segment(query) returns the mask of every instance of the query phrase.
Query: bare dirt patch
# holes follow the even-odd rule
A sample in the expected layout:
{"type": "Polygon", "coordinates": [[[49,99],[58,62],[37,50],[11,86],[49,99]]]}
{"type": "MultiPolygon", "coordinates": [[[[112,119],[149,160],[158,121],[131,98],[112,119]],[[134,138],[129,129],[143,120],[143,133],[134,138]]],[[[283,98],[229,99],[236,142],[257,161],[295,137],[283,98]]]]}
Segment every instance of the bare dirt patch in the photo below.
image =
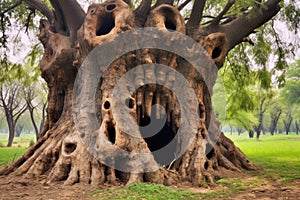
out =
{"type": "Polygon", "coordinates": [[[267,200],[271,199],[282,200],[296,200],[300,199],[300,179],[298,179],[288,183],[283,184],[279,184],[276,180],[276,182],[263,183],[258,187],[245,191],[243,191],[239,193],[233,197],[229,198],[230,199],[248,200],[252,199],[267,200]]]}
{"type": "Polygon", "coordinates": [[[63,200],[76,199],[81,200],[88,199],[92,199],[92,196],[88,193],[93,190],[90,185],[84,185],[78,184],[71,186],[64,186],[63,184],[47,185],[35,180],[35,181],[23,179],[15,180],[17,179],[11,179],[4,177],[0,177],[0,200],[20,200],[18,199],[27,200],[63,200]]]}

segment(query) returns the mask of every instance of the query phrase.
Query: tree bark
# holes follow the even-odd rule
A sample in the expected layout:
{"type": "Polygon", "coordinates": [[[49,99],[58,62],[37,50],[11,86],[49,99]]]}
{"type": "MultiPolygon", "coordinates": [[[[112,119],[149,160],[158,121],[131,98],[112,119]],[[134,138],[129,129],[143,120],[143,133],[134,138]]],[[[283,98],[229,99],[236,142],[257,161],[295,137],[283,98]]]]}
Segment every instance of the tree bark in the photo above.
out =
{"type": "MultiPolygon", "coordinates": [[[[177,9],[169,5],[156,5],[151,10],[151,1],[143,0],[140,6],[134,13],[126,3],[120,0],[108,1],[102,4],[92,4],[89,8],[86,15],[83,15],[75,1],[67,0],[64,5],[68,5],[72,1],[79,15],[64,6],[59,1],[51,1],[55,10],[54,19],[61,15],[65,17],[52,21],[40,20],[40,39],[45,49],[41,64],[42,77],[46,80],[49,90],[47,113],[47,118],[42,132],[36,144],[29,149],[22,157],[11,165],[1,170],[0,175],[14,174],[26,177],[44,177],[46,183],[62,181],[66,184],[85,183],[95,185],[108,184],[128,184],[135,181],[155,182],[170,185],[183,181],[187,181],[196,186],[200,186],[204,182],[213,184],[217,177],[221,177],[228,171],[256,170],[260,168],[250,162],[242,152],[219,129],[219,125],[212,112],[211,97],[210,92],[216,80],[217,72],[212,66],[210,62],[206,62],[204,77],[200,77],[193,65],[174,53],[159,49],[146,48],[130,51],[114,60],[100,78],[98,85],[89,85],[91,90],[95,88],[96,94],[90,98],[84,95],[80,96],[87,102],[96,103],[96,108],[87,106],[78,108],[74,107],[73,94],[86,88],[73,89],[78,73],[83,81],[91,79],[94,71],[85,70],[84,66],[89,66],[84,61],[95,47],[104,47],[109,44],[114,44],[117,36],[140,27],[157,27],[162,30],[161,35],[152,35],[150,38],[164,38],[171,44],[178,41],[178,37],[170,38],[171,33],[175,31],[186,34],[186,28],[184,20],[177,9]],[[177,79],[173,80],[174,74],[158,74],[151,66],[155,63],[166,65],[180,73],[187,79],[197,98],[197,105],[195,109],[192,104],[188,104],[187,111],[194,111],[200,116],[195,116],[196,124],[191,120],[186,121],[186,126],[196,128],[194,132],[185,132],[193,136],[186,151],[180,156],[175,156],[182,144],[187,142],[177,134],[180,127],[180,120],[184,117],[181,111],[178,98],[167,88],[160,85],[146,84],[146,79],[154,78],[175,83],[177,79]],[[135,79],[141,81],[141,86],[125,99],[130,115],[140,127],[137,132],[139,137],[134,137],[122,131],[121,127],[127,127],[128,121],[119,112],[120,106],[113,97],[113,89],[120,78],[135,67],[146,63],[148,67],[137,68],[135,79]],[[165,116],[166,122],[160,131],[152,137],[147,137],[142,127],[165,116]],[[79,127],[73,116],[77,111],[83,119],[92,120],[92,110],[96,111],[97,120],[101,127],[91,127],[85,124],[79,127]],[[167,152],[168,163],[155,151],[169,144],[175,138],[177,143],[167,152]],[[131,169],[136,169],[137,173],[117,170],[117,165],[127,166],[131,169]],[[155,104],[161,104],[166,110],[165,114],[153,109],[155,104]],[[135,159],[135,156],[142,152],[150,155],[142,160],[135,159]],[[100,162],[103,157],[109,159],[114,166],[106,165],[100,162]],[[80,27],[72,19],[84,20],[80,27]],[[126,150],[129,154],[118,154],[119,149],[126,150]],[[85,140],[89,140],[92,147],[86,148],[85,140]],[[99,152],[96,156],[92,155],[91,150],[99,152]],[[92,128],[93,132],[81,132],[92,128]],[[149,168],[157,170],[147,171],[142,171],[149,168]],[[109,158],[103,152],[109,152],[109,158]],[[126,160],[127,156],[133,159],[126,160]]],[[[187,34],[206,49],[205,54],[202,59],[209,59],[215,62],[217,69],[221,68],[228,51],[242,38],[278,12],[275,4],[276,11],[268,10],[267,17],[260,13],[253,23],[246,15],[231,24],[236,30],[240,30],[240,22],[251,23],[250,27],[239,35],[234,33],[229,25],[200,30],[197,24],[200,22],[205,1],[196,1],[188,28],[192,30],[187,34]],[[236,39],[231,38],[233,34],[236,39]]],[[[125,46],[123,42],[115,50],[107,49],[108,53],[98,54],[99,60],[104,60],[106,56],[119,50],[125,46]]],[[[135,44],[140,41],[122,41],[135,44]]],[[[169,3],[174,1],[158,1],[169,3]]],[[[197,54],[193,59],[199,59],[197,54]]],[[[269,0],[267,6],[273,2],[269,0]]]]}

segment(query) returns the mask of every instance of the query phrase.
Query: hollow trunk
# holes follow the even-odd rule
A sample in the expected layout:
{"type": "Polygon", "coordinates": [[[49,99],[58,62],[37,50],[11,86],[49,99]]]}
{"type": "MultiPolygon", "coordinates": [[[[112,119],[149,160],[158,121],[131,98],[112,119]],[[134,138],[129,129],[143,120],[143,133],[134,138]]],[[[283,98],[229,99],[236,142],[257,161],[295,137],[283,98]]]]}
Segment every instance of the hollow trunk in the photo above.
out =
{"type": "Polygon", "coordinates": [[[184,20],[177,9],[168,5],[157,6],[142,20],[134,20],[134,13],[126,3],[118,0],[99,4],[94,4],[89,7],[83,26],[79,29],[75,46],[69,37],[52,31],[48,21],[41,19],[40,32],[40,40],[46,49],[41,63],[42,76],[46,81],[49,88],[47,118],[39,140],[16,162],[4,169],[0,170],[1,175],[13,173],[27,177],[45,177],[46,182],[64,181],[65,184],[84,183],[98,185],[106,183],[115,184],[119,183],[128,184],[134,181],[154,182],[169,185],[186,180],[196,186],[206,183],[214,183],[217,177],[221,177],[226,170],[242,171],[244,169],[257,169],[233,143],[219,131],[219,125],[212,112],[211,99],[211,92],[217,76],[217,69],[221,67],[228,50],[226,44],[226,34],[216,33],[208,35],[190,35],[197,43],[203,46],[206,51],[199,51],[193,43],[187,48],[179,45],[183,36],[173,31],[185,34],[184,20]],[[184,55],[161,47],[161,40],[168,47],[183,49],[190,53],[184,55]],[[161,28],[160,30],[139,32],[137,26],[161,28]],[[125,30],[134,30],[128,40],[121,37],[125,30]],[[129,73],[128,77],[136,83],[132,83],[121,79],[129,73]],[[203,65],[200,72],[193,64],[199,62],[203,65]],[[140,48],[130,48],[137,44],[140,48]],[[104,62],[108,67],[102,68],[104,62]],[[118,85],[120,90],[114,90],[118,85]]]}

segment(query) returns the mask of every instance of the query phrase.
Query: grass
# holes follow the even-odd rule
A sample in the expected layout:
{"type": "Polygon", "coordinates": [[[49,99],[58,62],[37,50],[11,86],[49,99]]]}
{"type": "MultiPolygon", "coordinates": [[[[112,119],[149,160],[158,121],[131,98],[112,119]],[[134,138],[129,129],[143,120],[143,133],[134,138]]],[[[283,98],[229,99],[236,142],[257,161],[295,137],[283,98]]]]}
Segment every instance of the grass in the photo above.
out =
{"type": "MultiPolygon", "coordinates": [[[[19,148],[25,148],[29,147],[30,142],[31,140],[35,141],[36,139],[34,134],[23,134],[19,137],[15,137],[13,142],[12,147],[19,148]]],[[[0,133],[0,147],[6,147],[8,140],[8,134],[4,134],[0,133]]]]}
{"type": "Polygon", "coordinates": [[[178,200],[186,200],[184,199],[193,200],[203,199],[224,198],[229,197],[237,192],[248,188],[248,186],[243,183],[240,179],[229,179],[225,180],[219,180],[219,184],[224,188],[217,191],[209,192],[193,192],[187,189],[175,189],[158,184],[134,183],[130,185],[120,189],[106,189],[96,190],[90,194],[95,198],[103,200],[110,200],[112,199],[117,200],[121,200],[125,199],[130,200],[138,200],[142,199],[147,200],[163,200],[167,199],[178,200]],[[234,190],[227,190],[231,186],[235,188],[234,190]]]}
{"type": "MultiPolygon", "coordinates": [[[[300,135],[276,135],[272,136],[268,135],[262,135],[260,140],[253,139],[249,139],[247,134],[238,136],[236,135],[228,135],[234,142],[247,156],[251,161],[265,168],[264,169],[262,175],[284,182],[288,181],[292,181],[296,179],[300,179],[300,135]]],[[[260,171],[255,173],[261,173],[260,171]]]]}
{"type": "Polygon", "coordinates": [[[0,168],[4,167],[18,158],[25,153],[26,149],[27,148],[0,148],[0,168]]]}
{"type": "Polygon", "coordinates": [[[219,185],[215,191],[213,190],[198,192],[194,192],[189,189],[176,189],[168,187],[158,184],[134,183],[128,186],[124,187],[120,189],[103,189],[97,190],[91,193],[91,196],[98,199],[105,200],[112,200],[110,199],[119,200],[127,199],[130,200],[138,200],[142,199],[147,200],[163,200],[167,199],[178,200],[192,200],[221,198],[222,199],[227,198],[243,190],[246,190],[257,186],[257,180],[249,180],[245,181],[240,178],[228,178],[226,179],[221,179],[217,181],[218,185],[219,185]]]}
{"type": "Polygon", "coordinates": [[[6,134],[0,134],[0,168],[7,166],[10,163],[17,159],[23,154],[24,154],[26,150],[29,146],[32,141],[35,141],[35,135],[31,134],[27,135],[28,134],[24,134],[19,137],[15,137],[13,144],[11,148],[7,148],[6,146],[8,139],[8,135],[6,134]]]}

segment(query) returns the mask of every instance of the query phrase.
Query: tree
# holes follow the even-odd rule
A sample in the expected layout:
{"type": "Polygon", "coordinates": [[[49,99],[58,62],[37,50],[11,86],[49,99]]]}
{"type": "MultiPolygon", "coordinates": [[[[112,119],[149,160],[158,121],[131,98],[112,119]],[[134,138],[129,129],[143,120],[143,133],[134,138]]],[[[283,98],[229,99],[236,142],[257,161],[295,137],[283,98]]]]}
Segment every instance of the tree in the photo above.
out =
{"type": "Polygon", "coordinates": [[[290,110],[289,110],[285,113],[285,117],[283,121],[286,134],[287,135],[289,134],[293,119],[292,115],[290,110]]]}
{"type": "MultiPolygon", "coordinates": [[[[133,30],[137,27],[161,27],[159,34],[150,31],[144,36],[151,39],[152,44],[159,45],[161,37],[168,44],[180,41],[179,35],[171,35],[176,31],[189,36],[203,46],[206,52],[202,59],[212,59],[219,70],[222,67],[225,57],[230,50],[247,39],[246,37],[277,14],[280,10],[281,0],[253,1],[243,4],[239,1],[230,0],[226,3],[208,5],[205,1],[195,1],[192,6],[191,13],[186,23],[178,10],[184,8],[188,1],[176,8],[172,6],[175,1],[159,0],[152,5],[152,0],[142,0],[139,6],[133,11],[128,4],[120,0],[106,2],[102,4],[92,4],[86,14],[75,0],[49,0],[55,12],[51,12],[48,6],[40,1],[23,0],[31,9],[40,11],[48,20],[40,20],[40,33],[39,38],[45,50],[41,63],[42,77],[46,80],[49,89],[47,117],[40,139],[18,160],[10,166],[0,171],[2,175],[11,173],[24,174],[28,177],[45,175],[47,182],[64,180],[66,185],[81,182],[95,185],[118,182],[129,183],[133,181],[147,181],[168,184],[172,184],[181,181],[188,181],[195,185],[199,185],[203,182],[214,183],[216,176],[220,176],[227,170],[257,169],[234,144],[219,131],[219,126],[212,113],[210,92],[216,79],[217,69],[206,67],[201,79],[195,67],[176,54],[157,49],[147,48],[139,50],[133,49],[112,62],[101,78],[99,84],[73,89],[76,78],[89,81],[97,71],[83,70],[96,60],[83,61],[96,46],[100,48],[106,45],[117,45],[116,50],[108,48],[97,56],[102,60],[126,46],[127,39],[119,41],[118,37],[127,30],[133,30]],[[184,75],[197,95],[197,108],[193,108],[193,103],[188,104],[188,111],[197,111],[198,117],[193,115],[184,123],[186,127],[195,128],[195,132],[184,132],[193,136],[187,150],[180,156],[176,156],[181,147],[186,141],[176,134],[180,127],[180,120],[184,120],[184,112],[179,112],[178,101],[171,91],[159,85],[143,84],[123,102],[118,104],[117,97],[112,98],[112,90],[120,77],[137,65],[150,64],[149,68],[138,68],[134,77],[137,79],[146,75],[142,82],[152,77],[172,78],[175,74],[156,74],[151,67],[153,62],[167,65],[184,75]],[[119,113],[124,102],[131,115],[141,127],[137,133],[139,137],[133,137],[120,129],[128,126],[128,121],[119,113]],[[167,121],[159,133],[152,137],[146,137],[142,127],[165,116],[167,121]],[[86,88],[92,89],[96,86],[96,95],[91,98],[82,95],[78,98],[88,104],[97,102],[95,108],[89,106],[76,107],[73,101],[73,93],[81,92],[86,88]],[[166,153],[168,162],[163,162],[161,155],[155,154],[156,150],[167,145],[174,138],[178,141],[166,153]],[[205,6],[216,6],[216,14],[211,21],[205,21],[205,6]],[[76,126],[72,115],[73,111],[79,113],[78,117],[84,121],[81,127],[76,126]],[[92,119],[90,113],[95,109],[100,128],[89,123],[92,119]],[[160,104],[167,110],[165,115],[151,108],[156,103],[160,104]],[[118,170],[118,166],[137,170],[138,173],[118,170]],[[141,152],[152,153],[142,159],[135,159],[141,152]],[[87,149],[83,141],[87,140],[92,149],[87,149]],[[126,150],[127,154],[118,153],[120,149],[126,150]],[[106,166],[98,160],[104,157],[106,166]],[[91,151],[99,152],[95,157],[93,157],[91,151]],[[206,24],[199,27],[201,22],[206,24]]],[[[0,15],[15,9],[15,5],[9,4],[0,15]]],[[[136,44],[137,40],[132,39],[130,44],[136,44]]],[[[182,94],[188,91],[181,90],[182,94]]],[[[184,97],[191,98],[190,94],[184,97]]],[[[205,65],[210,66],[209,61],[205,65]]]]}
{"type": "Polygon", "coordinates": [[[39,135],[39,129],[38,129],[36,121],[34,115],[34,111],[37,106],[38,105],[34,105],[33,102],[36,97],[36,94],[33,87],[31,86],[27,87],[29,88],[24,88],[23,91],[24,96],[27,106],[27,108],[30,114],[30,117],[36,136],[37,139],[39,135]]]}
{"type": "Polygon", "coordinates": [[[298,108],[300,104],[300,78],[299,74],[300,60],[297,61],[291,65],[287,73],[286,74],[286,81],[283,88],[281,90],[281,96],[284,101],[286,105],[285,112],[285,117],[283,121],[286,133],[287,134],[289,133],[292,122],[294,120],[296,132],[298,133],[299,127],[299,117],[298,108]]]}
{"type": "Polygon", "coordinates": [[[18,83],[12,82],[11,83],[7,82],[6,83],[2,83],[0,86],[0,105],[4,110],[9,132],[9,137],[7,145],[7,147],[11,147],[15,134],[16,126],[17,122],[22,114],[26,111],[27,107],[26,108],[26,103],[22,102],[22,97],[21,99],[19,95],[20,91],[20,86],[18,83]]]}
{"type": "Polygon", "coordinates": [[[20,137],[21,134],[24,127],[24,125],[18,124],[17,123],[15,130],[15,137],[20,137]]]}
{"type": "Polygon", "coordinates": [[[270,125],[270,134],[273,135],[274,135],[275,132],[277,127],[278,121],[282,113],[282,108],[277,104],[280,102],[275,102],[271,108],[270,111],[271,124],[270,125]]]}

